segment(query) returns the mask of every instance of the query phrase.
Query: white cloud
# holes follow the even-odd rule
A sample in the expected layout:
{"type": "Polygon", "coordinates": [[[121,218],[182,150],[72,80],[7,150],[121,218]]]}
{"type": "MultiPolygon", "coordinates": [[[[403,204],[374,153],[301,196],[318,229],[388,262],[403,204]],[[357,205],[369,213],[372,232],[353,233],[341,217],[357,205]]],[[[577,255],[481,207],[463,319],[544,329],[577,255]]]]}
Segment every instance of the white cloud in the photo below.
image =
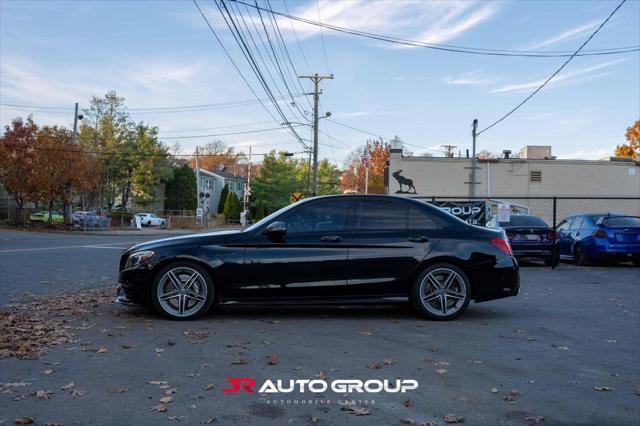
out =
{"type": "MultiPolygon", "coordinates": [[[[290,10],[290,14],[314,21],[320,20],[326,24],[355,29],[362,31],[380,33],[430,43],[441,43],[461,36],[466,32],[491,18],[499,9],[498,4],[473,1],[430,2],[419,0],[399,2],[384,1],[374,2],[363,0],[341,1],[319,0],[318,5],[320,10],[319,14],[314,1],[306,7],[290,10]]],[[[278,18],[281,31],[290,32],[294,28],[299,38],[312,37],[320,34],[319,27],[283,18],[278,18]]],[[[340,33],[324,29],[325,35],[339,35],[340,33]]]]}
{"type": "Polygon", "coordinates": [[[592,32],[600,23],[599,21],[593,21],[588,23],[577,26],[567,30],[553,37],[547,39],[543,41],[530,46],[529,45],[529,49],[538,49],[547,47],[558,44],[564,43],[571,40],[575,39],[592,32]]]}
{"type": "Polygon", "coordinates": [[[442,80],[445,84],[454,85],[466,85],[479,86],[491,84],[496,82],[502,78],[501,76],[491,76],[486,73],[481,69],[476,70],[462,73],[455,76],[445,76],[442,80]]]}
{"type": "Polygon", "coordinates": [[[586,150],[572,151],[564,155],[560,155],[559,158],[566,159],[574,159],[595,160],[599,160],[613,155],[615,150],[615,146],[612,146],[608,148],[593,149],[591,150],[586,150]]]}
{"type": "MultiPolygon", "coordinates": [[[[548,83],[547,87],[558,87],[562,83],[564,84],[573,83],[573,84],[601,77],[608,73],[602,73],[596,74],[595,71],[601,70],[615,65],[625,61],[625,59],[619,59],[617,60],[613,60],[563,73],[561,73],[548,83]]],[[[543,78],[528,82],[508,85],[498,88],[491,92],[495,93],[522,92],[532,90],[541,85],[547,78],[543,78]]]]}

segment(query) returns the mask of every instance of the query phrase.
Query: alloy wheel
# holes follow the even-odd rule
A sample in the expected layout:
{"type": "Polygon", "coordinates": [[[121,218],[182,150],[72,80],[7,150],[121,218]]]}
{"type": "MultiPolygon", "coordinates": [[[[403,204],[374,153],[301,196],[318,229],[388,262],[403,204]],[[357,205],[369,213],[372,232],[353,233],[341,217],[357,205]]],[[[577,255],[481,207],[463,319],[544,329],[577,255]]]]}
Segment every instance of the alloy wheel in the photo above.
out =
{"type": "Polygon", "coordinates": [[[423,279],[420,285],[419,295],[422,304],[427,311],[433,315],[440,317],[453,315],[463,308],[467,292],[467,287],[464,280],[460,274],[450,268],[442,268],[435,269],[427,274],[423,279]]]}
{"type": "Polygon", "coordinates": [[[197,271],[191,268],[183,266],[179,266],[171,269],[164,274],[158,283],[157,290],[157,300],[161,308],[167,313],[176,317],[187,317],[199,312],[206,302],[208,293],[208,288],[204,277],[197,271]]]}

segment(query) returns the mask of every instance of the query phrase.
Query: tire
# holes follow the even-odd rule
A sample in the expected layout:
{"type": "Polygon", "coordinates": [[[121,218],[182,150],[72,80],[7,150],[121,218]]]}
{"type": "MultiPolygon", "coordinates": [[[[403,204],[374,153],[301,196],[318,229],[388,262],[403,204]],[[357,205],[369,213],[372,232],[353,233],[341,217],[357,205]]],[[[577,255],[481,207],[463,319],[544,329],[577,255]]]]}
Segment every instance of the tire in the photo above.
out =
{"type": "Polygon", "coordinates": [[[151,225],[151,221],[148,221],[146,225],[148,227],[152,226],[151,225]]]}
{"type": "Polygon", "coordinates": [[[190,320],[198,318],[208,312],[214,302],[214,285],[209,273],[201,266],[193,262],[187,261],[176,261],[162,268],[156,275],[152,286],[151,299],[154,308],[165,317],[175,320],[190,320]]]}
{"type": "Polygon", "coordinates": [[[429,266],[418,275],[412,287],[411,294],[411,300],[414,307],[419,314],[431,320],[444,321],[454,319],[463,313],[467,308],[471,299],[472,290],[470,281],[462,269],[454,265],[446,263],[440,263],[429,266]],[[443,293],[442,286],[445,285],[448,279],[452,279],[449,285],[450,293],[447,292],[443,293]],[[441,287],[440,289],[435,287],[434,278],[441,287]],[[427,301],[425,296],[431,297],[431,301],[427,301]],[[439,291],[443,294],[434,294],[439,291]]]}
{"type": "Polygon", "coordinates": [[[584,266],[588,265],[588,261],[587,254],[585,250],[581,244],[576,244],[574,248],[574,253],[573,255],[575,263],[580,266],[584,266]]]}

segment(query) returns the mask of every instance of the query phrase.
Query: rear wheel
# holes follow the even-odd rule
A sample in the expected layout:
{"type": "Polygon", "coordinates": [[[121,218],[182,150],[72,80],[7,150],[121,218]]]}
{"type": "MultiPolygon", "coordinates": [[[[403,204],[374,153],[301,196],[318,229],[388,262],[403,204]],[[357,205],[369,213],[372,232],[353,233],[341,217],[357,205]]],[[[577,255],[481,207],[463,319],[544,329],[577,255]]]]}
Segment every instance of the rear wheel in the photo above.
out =
{"type": "Polygon", "coordinates": [[[576,264],[582,266],[586,265],[588,264],[588,260],[586,251],[582,245],[578,244],[574,247],[574,259],[576,264]]]}
{"type": "Polygon", "coordinates": [[[183,320],[194,319],[204,314],[211,308],[214,298],[214,286],[210,276],[204,268],[192,262],[180,261],[168,265],[159,271],[154,281],[151,294],[152,302],[156,310],[170,319],[183,320]]]}
{"type": "Polygon", "coordinates": [[[419,275],[414,283],[411,296],[414,307],[421,315],[433,320],[450,320],[462,314],[467,308],[471,298],[471,285],[467,276],[460,268],[451,264],[442,263],[429,266],[419,275]]]}

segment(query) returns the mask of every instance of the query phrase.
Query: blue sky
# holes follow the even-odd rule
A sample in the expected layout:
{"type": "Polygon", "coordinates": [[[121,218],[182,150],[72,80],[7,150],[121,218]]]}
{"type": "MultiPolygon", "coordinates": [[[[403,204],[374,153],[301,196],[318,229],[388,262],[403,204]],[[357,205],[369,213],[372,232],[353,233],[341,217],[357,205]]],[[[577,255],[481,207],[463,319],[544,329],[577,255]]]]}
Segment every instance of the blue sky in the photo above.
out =
{"type": "MultiPolygon", "coordinates": [[[[222,51],[191,1],[0,1],[0,103],[69,107],[69,111],[33,112],[36,122],[71,126],[73,102],[86,107],[90,97],[115,89],[131,108],[211,104],[255,99],[222,51]]],[[[478,117],[481,129],[511,109],[564,62],[564,58],[523,58],[464,55],[417,48],[399,47],[334,32],[279,18],[278,23],[298,73],[334,73],[335,80],[322,82],[321,108],[332,112],[335,120],[385,137],[400,136],[414,153],[436,153],[440,144],[457,145],[461,151],[470,147],[471,120],[478,117]]],[[[357,1],[321,1],[287,1],[291,14],[317,20],[330,24],[428,42],[498,49],[531,50],[575,50],[616,6],[618,1],[501,1],[497,2],[357,1]]],[[[562,158],[599,158],[611,154],[616,144],[623,142],[625,129],[640,117],[640,54],[636,53],[575,58],[560,75],[514,115],[478,138],[478,148],[498,152],[508,148],[514,151],[527,144],[552,145],[554,154],[562,158]]],[[[170,137],[270,128],[279,125],[256,103],[247,106],[176,113],[131,113],[132,117],[158,126],[166,144],[179,141],[170,137]]],[[[586,48],[599,49],[640,44],[640,1],[629,0],[586,48]]],[[[341,165],[346,155],[366,140],[367,136],[326,121],[322,126],[320,156],[341,165]]],[[[285,130],[269,132],[216,137],[244,151],[252,144],[254,153],[276,148],[297,152],[302,148],[285,130]]],[[[211,0],[198,2],[259,96],[265,97],[211,0]]],[[[1,107],[0,123],[5,126],[13,117],[28,114],[24,110],[1,107]]],[[[213,138],[179,139],[184,153],[213,138]]],[[[270,0],[274,10],[286,11],[282,0],[270,0]]],[[[303,137],[311,137],[307,127],[298,128],[303,137]]],[[[285,113],[294,122],[293,113],[282,103],[285,113]]],[[[308,80],[301,81],[306,91],[312,89],[308,80]]],[[[301,109],[309,105],[300,98],[301,109]]],[[[249,11],[240,9],[248,20],[249,11]]]]}

